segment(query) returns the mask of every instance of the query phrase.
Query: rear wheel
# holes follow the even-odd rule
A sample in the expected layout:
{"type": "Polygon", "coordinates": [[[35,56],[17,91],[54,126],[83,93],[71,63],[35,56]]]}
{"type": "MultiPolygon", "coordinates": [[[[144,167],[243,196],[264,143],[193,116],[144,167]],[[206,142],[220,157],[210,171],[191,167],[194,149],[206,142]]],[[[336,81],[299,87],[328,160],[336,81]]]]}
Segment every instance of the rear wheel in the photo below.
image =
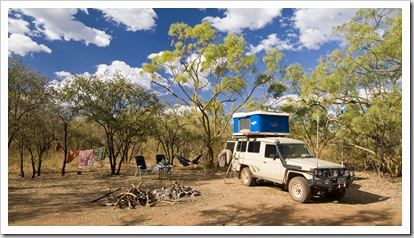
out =
{"type": "Polygon", "coordinates": [[[243,185],[247,186],[251,186],[255,185],[255,178],[252,177],[252,174],[249,168],[250,167],[244,167],[241,172],[241,181],[243,185]]]}
{"type": "Polygon", "coordinates": [[[311,190],[305,178],[301,177],[293,177],[289,182],[288,190],[291,197],[294,201],[301,203],[305,203],[309,201],[310,201],[312,194],[311,190]]]}
{"type": "Polygon", "coordinates": [[[344,197],[346,190],[345,188],[339,188],[341,189],[336,189],[332,191],[328,192],[324,192],[326,193],[324,194],[326,198],[333,200],[335,200],[339,201],[340,200],[344,197]]]}

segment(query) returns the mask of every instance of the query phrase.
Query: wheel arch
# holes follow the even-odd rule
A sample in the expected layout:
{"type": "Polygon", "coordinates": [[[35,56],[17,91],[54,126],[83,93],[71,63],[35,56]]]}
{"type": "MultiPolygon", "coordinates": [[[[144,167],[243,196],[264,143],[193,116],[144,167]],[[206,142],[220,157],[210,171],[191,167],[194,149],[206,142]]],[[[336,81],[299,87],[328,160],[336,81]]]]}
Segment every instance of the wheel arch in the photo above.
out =
{"type": "Polygon", "coordinates": [[[297,177],[302,177],[306,179],[306,178],[303,174],[293,171],[286,171],[285,178],[284,187],[287,191],[289,183],[292,178],[297,177]]]}
{"type": "Polygon", "coordinates": [[[240,167],[238,173],[238,179],[241,179],[241,172],[243,169],[243,168],[247,167],[251,168],[247,165],[245,164],[240,164],[240,167]]]}

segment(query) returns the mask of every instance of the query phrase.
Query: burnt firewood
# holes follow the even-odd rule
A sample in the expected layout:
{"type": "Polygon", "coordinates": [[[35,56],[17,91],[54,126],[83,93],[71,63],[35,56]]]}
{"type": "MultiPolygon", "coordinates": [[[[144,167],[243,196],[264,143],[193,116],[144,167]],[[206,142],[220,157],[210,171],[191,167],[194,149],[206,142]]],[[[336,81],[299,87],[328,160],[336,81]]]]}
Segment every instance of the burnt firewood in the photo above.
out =
{"type": "MultiPolygon", "coordinates": [[[[104,197],[108,197],[108,202],[103,206],[115,206],[120,208],[124,208],[128,207],[131,209],[135,209],[137,205],[146,206],[153,206],[160,202],[165,202],[169,203],[173,205],[181,199],[185,197],[196,196],[201,196],[201,192],[198,191],[190,187],[186,187],[182,185],[179,181],[174,181],[170,188],[165,188],[155,189],[151,191],[145,191],[140,189],[142,182],[136,186],[133,183],[131,188],[126,192],[114,195],[114,191],[105,195],[97,200],[101,199],[104,197]]],[[[118,191],[119,189],[115,190],[118,191]]]]}

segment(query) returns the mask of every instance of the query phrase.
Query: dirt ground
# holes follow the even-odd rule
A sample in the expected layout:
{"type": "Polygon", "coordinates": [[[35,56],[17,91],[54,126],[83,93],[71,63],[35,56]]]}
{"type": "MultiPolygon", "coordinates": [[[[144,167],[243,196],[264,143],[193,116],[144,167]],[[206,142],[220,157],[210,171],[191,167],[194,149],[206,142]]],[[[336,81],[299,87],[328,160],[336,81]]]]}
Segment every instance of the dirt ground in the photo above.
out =
{"type": "Polygon", "coordinates": [[[322,197],[315,197],[310,203],[304,204],[296,203],[290,198],[289,193],[272,184],[262,184],[252,187],[244,187],[236,177],[231,184],[224,184],[224,172],[214,173],[195,168],[183,168],[177,167],[173,169],[171,181],[165,178],[161,182],[156,174],[149,173],[141,178],[134,176],[134,167],[123,169],[123,175],[110,176],[107,169],[83,172],[78,175],[75,170],[62,177],[59,173],[46,173],[34,179],[24,178],[9,174],[8,185],[8,226],[402,226],[402,179],[393,180],[381,178],[372,173],[356,171],[356,179],[340,202],[333,202],[322,197]],[[185,186],[189,186],[201,192],[202,196],[183,199],[173,204],[161,202],[152,207],[144,207],[140,206],[135,209],[122,209],[112,206],[102,206],[106,199],[91,203],[91,201],[105,194],[111,189],[121,188],[118,192],[127,192],[133,184],[137,185],[142,181],[141,189],[149,191],[155,188],[170,187],[173,181],[179,180],[185,186]]]}

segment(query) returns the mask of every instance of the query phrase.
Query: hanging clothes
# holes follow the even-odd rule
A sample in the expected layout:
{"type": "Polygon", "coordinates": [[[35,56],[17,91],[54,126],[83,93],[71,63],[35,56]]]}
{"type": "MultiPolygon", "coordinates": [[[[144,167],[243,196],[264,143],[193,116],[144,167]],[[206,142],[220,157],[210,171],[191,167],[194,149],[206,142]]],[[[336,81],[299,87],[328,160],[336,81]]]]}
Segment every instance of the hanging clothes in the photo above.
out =
{"type": "Polygon", "coordinates": [[[79,168],[89,168],[93,166],[94,156],[93,150],[82,150],[84,151],[79,151],[79,168]]]}
{"type": "Polygon", "coordinates": [[[69,150],[66,162],[67,163],[73,162],[72,161],[76,156],[78,156],[79,152],[80,151],[75,151],[69,150]]]}
{"type": "Polygon", "coordinates": [[[99,148],[93,149],[93,153],[95,161],[101,161],[105,159],[105,147],[101,147],[99,148]]]}
{"type": "Polygon", "coordinates": [[[60,143],[57,143],[55,147],[55,151],[58,151],[62,148],[60,143]]]}

